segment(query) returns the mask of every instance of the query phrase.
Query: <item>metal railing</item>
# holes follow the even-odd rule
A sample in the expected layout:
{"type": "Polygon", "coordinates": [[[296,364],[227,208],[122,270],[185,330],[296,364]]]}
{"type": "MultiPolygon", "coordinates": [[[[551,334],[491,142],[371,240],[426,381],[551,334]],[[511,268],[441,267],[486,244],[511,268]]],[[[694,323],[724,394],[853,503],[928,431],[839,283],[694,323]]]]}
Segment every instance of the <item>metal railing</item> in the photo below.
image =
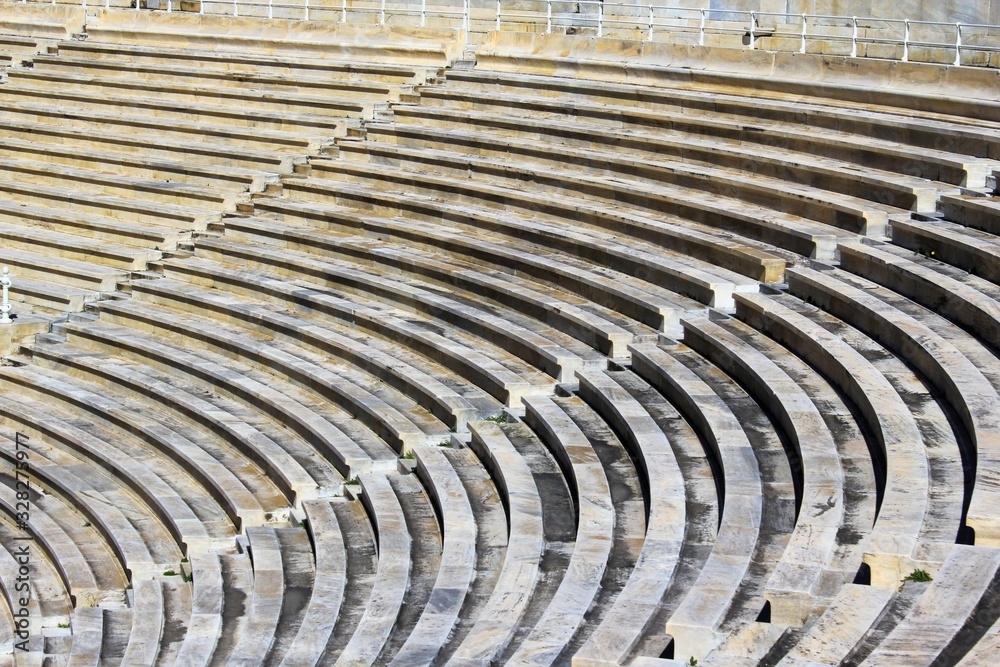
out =
{"type": "MultiPolygon", "coordinates": [[[[774,51],[831,53],[840,44],[844,55],[911,61],[916,51],[937,51],[937,62],[959,65],[998,65],[991,57],[972,59],[964,57],[976,53],[994,54],[1000,52],[1000,25],[812,14],[795,14],[717,9],[698,9],[652,4],[623,4],[601,0],[535,0],[536,11],[525,9],[523,0],[514,7],[504,7],[504,0],[430,0],[412,0],[408,2],[381,0],[194,0],[189,4],[203,14],[386,24],[415,20],[419,26],[446,25],[477,33],[514,29],[541,32],[588,32],[600,37],[612,34],[648,41],[685,40],[702,46],[741,35],[744,48],[774,51]],[[942,60],[941,51],[950,54],[947,61],[942,60]]],[[[91,0],[90,6],[128,8],[172,12],[180,10],[181,0],[91,0]]],[[[65,1],[51,0],[51,4],[87,5],[88,0],[65,1]]]]}

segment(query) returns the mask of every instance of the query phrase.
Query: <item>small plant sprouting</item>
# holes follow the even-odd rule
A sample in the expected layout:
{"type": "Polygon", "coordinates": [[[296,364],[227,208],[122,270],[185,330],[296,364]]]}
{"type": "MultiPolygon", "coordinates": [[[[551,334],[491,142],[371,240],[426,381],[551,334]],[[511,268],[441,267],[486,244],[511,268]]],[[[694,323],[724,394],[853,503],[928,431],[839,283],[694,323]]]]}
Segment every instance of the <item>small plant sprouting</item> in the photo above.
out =
{"type": "Polygon", "coordinates": [[[70,628],[70,623],[58,623],[58,627],[63,629],[67,629],[70,628]]]}
{"type": "Polygon", "coordinates": [[[502,413],[486,418],[485,421],[487,421],[499,424],[506,423],[506,415],[503,413],[502,413]]]}
{"type": "Polygon", "coordinates": [[[187,583],[192,583],[193,581],[193,574],[188,574],[183,576],[183,581],[187,583]]]}
{"type": "Polygon", "coordinates": [[[354,485],[358,484],[358,480],[357,476],[352,476],[345,482],[349,485],[354,485]]]}
{"type": "Polygon", "coordinates": [[[692,656],[689,659],[688,663],[689,667],[697,667],[698,663],[698,660],[692,656]]]}
{"type": "Polygon", "coordinates": [[[91,522],[87,521],[86,520],[83,524],[83,527],[87,528],[92,526],[91,522]]]}
{"type": "Polygon", "coordinates": [[[304,519],[299,521],[299,527],[305,529],[307,525],[305,520],[304,519]]]}
{"type": "Polygon", "coordinates": [[[164,571],[163,576],[167,577],[176,576],[177,572],[171,569],[169,570],[164,571]]]}
{"type": "Polygon", "coordinates": [[[187,557],[183,557],[180,562],[183,564],[189,562],[189,559],[187,557]]]}
{"type": "Polygon", "coordinates": [[[926,570],[920,569],[915,569],[903,579],[904,582],[908,581],[919,582],[932,582],[932,577],[926,570]]]}
{"type": "Polygon", "coordinates": [[[414,451],[410,450],[406,452],[400,457],[400,458],[404,460],[413,460],[415,457],[414,451]]]}

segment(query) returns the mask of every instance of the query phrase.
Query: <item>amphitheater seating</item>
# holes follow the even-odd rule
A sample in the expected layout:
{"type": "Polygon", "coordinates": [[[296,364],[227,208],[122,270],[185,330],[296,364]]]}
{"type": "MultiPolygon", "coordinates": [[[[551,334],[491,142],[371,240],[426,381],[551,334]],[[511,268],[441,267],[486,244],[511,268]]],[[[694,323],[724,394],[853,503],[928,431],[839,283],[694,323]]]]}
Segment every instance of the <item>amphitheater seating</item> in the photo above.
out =
{"type": "Polygon", "coordinates": [[[202,15],[192,11],[43,8],[23,2],[0,19],[0,187],[0,263],[13,270],[15,315],[50,321],[48,332],[16,343],[0,369],[0,665],[16,640],[11,589],[18,536],[33,537],[31,664],[661,665],[990,664],[1000,622],[996,516],[998,297],[995,189],[1000,113],[994,100],[942,95],[955,80],[875,90],[842,79],[845,62],[829,60],[816,81],[689,67],[653,61],[654,48],[626,67],[600,37],[493,34],[472,54],[465,30],[202,15]],[[18,530],[16,432],[30,437],[31,521],[18,530]]]}

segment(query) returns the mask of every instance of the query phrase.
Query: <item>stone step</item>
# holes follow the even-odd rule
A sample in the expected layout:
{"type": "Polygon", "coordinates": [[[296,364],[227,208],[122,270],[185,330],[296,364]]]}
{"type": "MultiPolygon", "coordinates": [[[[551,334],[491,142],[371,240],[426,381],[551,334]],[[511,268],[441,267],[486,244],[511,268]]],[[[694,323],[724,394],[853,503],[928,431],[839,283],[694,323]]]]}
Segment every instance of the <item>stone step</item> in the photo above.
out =
{"type": "Polygon", "coordinates": [[[233,664],[243,664],[269,654],[279,628],[285,584],[281,546],[274,527],[257,526],[246,529],[249,545],[249,554],[252,565],[252,588],[246,606],[244,627],[229,659],[233,664]]]}
{"type": "MultiPolygon", "coordinates": [[[[503,160],[514,158],[520,163],[528,162],[550,171],[566,173],[573,182],[583,177],[602,177],[628,183],[638,181],[649,187],[677,186],[724,195],[870,236],[883,236],[889,215],[906,215],[905,210],[860,197],[855,172],[849,174],[854,185],[854,192],[845,184],[836,191],[824,181],[822,186],[816,188],[810,181],[820,178],[795,180],[791,175],[772,176],[752,163],[737,165],[695,162],[665,154],[636,157],[632,151],[570,146],[559,143],[518,138],[500,138],[453,128],[441,130],[397,122],[390,125],[366,123],[367,140],[410,148],[444,151],[503,160]]],[[[937,189],[925,188],[932,192],[914,204],[931,213],[935,210],[937,189]]],[[[343,151],[343,157],[349,157],[350,151],[343,151]]],[[[792,165],[785,170],[794,173],[792,165]]]]}
{"type": "Polygon", "coordinates": [[[261,480],[259,469],[250,468],[201,439],[200,434],[187,432],[181,425],[172,423],[152,407],[115,395],[99,385],[84,381],[67,382],[65,377],[33,366],[30,373],[25,366],[19,373],[4,376],[10,384],[43,400],[57,404],[73,412],[79,412],[112,431],[126,434],[152,451],[135,450],[134,455],[141,460],[146,458],[171,460],[223,508],[238,531],[264,523],[268,511],[277,512],[288,506],[269,481],[261,480]]]}
{"type": "Polygon", "coordinates": [[[190,478],[175,471],[158,457],[150,459],[148,455],[138,456],[139,452],[116,434],[102,433],[95,425],[86,431],[72,424],[74,416],[55,407],[50,402],[40,403],[19,392],[16,402],[7,390],[0,412],[8,424],[14,425],[27,434],[57,443],[59,447],[81,454],[110,474],[123,480],[131,491],[139,496],[166,526],[182,552],[197,551],[211,547],[219,541],[231,541],[234,534],[233,527],[223,512],[190,478]],[[152,461],[156,469],[150,469],[144,461],[152,461]]]}
{"type": "Polygon", "coordinates": [[[507,548],[494,591],[473,626],[456,649],[450,660],[456,664],[487,664],[501,654],[514,637],[528,610],[531,598],[543,575],[542,564],[546,546],[540,494],[530,468],[499,424],[488,422],[476,422],[470,425],[472,436],[470,447],[490,474],[508,512],[509,529],[507,548]]]}
{"type": "Polygon", "coordinates": [[[146,270],[148,262],[159,260],[161,256],[161,251],[110,244],[106,241],[92,240],[88,237],[48,231],[41,228],[7,224],[0,221],[0,238],[6,248],[24,250],[46,255],[105,266],[128,271],[134,270],[141,271],[146,270]]]}
{"type": "MultiPolygon", "coordinates": [[[[257,199],[254,209],[287,222],[302,222],[322,228],[354,230],[390,239],[403,241],[433,250],[443,249],[452,254],[477,260],[569,290],[581,297],[601,304],[658,330],[678,327],[680,313],[705,309],[702,305],[651,283],[612,269],[595,265],[587,260],[543,245],[547,236],[535,236],[537,225],[528,221],[508,226],[513,216],[496,215],[488,212],[441,205],[441,224],[404,217],[408,212],[404,208],[400,217],[384,218],[329,204],[300,203],[283,200],[272,202],[257,199]],[[455,225],[448,224],[454,215],[455,225]],[[483,228],[476,226],[483,219],[483,228]]],[[[347,190],[338,188],[338,196],[360,204],[389,205],[388,195],[357,189],[347,190]]],[[[401,207],[417,204],[412,213],[423,213],[417,198],[412,196],[407,199],[393,195],[391,201],[401,207]]],[[[428,209],[438,205],[427,202],[428,209]]]]}
{"type": "Polygon", "coordinates": [[[275,535],[279,543],[284,582],[282,603],[273,644],[268,655],[269,659],[276,663],[284,657],[291,646],[300,628],[313,592],[316,573],[314,561],[316,556],[307,532],[303,527],[275,528],[275,535]]]}
{"type": "Polygon", "coordinates": [[[444,648],[456,627],[467,596],[476,577],[476,542],[477,524],[466,489],[451,462],[440,448],[423,446],[414,450],[416,465],[415,471],[435,508],[441,535],[440,566],[436,578],[418,619],[390,664],[431,663],[444,648]]]}
{"type": "Polygon", "coordinates": [[[223,597],[222,604],[222,625],[219,638],[212,656],[212,665],[215,661],[226,662],[233,656],[236,648],[242,640],[244,634],[247,630],[250,606],[253,598],[254,584],[253,572],[251,562],[245,553],[229,553],[218,556],[221,568],[223,597]]]}
{"type": "Polygon", "coordinates": [[[59,55],[95,61],[118,61],[143,65],[175,65],[179,63],[212,71],[252,73],[259,72],[283,76],[297,76],[301,74],[325,79],[340,78],[348,80],[360,80],[383,81],[389,83],[408,83],[422,81],[423,71],[418,67],[370,62],[355,63],[335,59],[329,60],[292,57],[286,54],[269,54],[250,52],[235,53],[221,50],[159,47],[147,45],[102,43],[94,41],[74,42],[70,41],[59,43],[59,55]]]}
{"type": "Polygon", "coordinates": [[[934,310],[947,319],[994,348],[1000,348],[1000,308],[997,304],[1000,293],[997,286],[975,276],[964,275],[948,276],[945,270],[947,266],[897,249],[889,245],[870,246],[859,244],[841,244],[840,249],[841,267],[845,270],[877,283],[929,309],[934,310]]]}
{"type": "Polygon", "coordinates": [[[118,281],[127,275],[126,271],[112,267],[100,266],[84,261],[52,256],[28,250],[23,250],[6,245],[0,252],[0,264],[9,267],[13,287],[15,280],[20,279],[36,282],[44,282],[93,292],[114,290],[118,281]]]}
{"type": "Polygon", "coordinates": [[[379,660],[389,661],[391,656],[396,659],[401,648],[412,638],[437,589],[436,584],[444,564],[443,537],[444,524],[423,481],[414,475],[388,475],[387,479],[398,500],[410,539],[409,583],[399,611],[392,624],[391,633],[381,650],[379,660]]]}
{"type": "Polygon", "coordinates": [[[994,234],[971,227],[966,227],[947,221],[925,222],[913,220],[906,222],[896,222],[893,227],[893,243],[921,255],[939,260],[1000,285],[1000,273],[997,269],[997,263],[1000,256],[1000,245],[997,238],[994,234]]]}
{"type": "Polygon", "coordinates": [[[992,505],[991,461],[998,455],[992,443],[998,427],[996,421],[1000,404],[996,388],[985,378],[984,371],[991,374],[991,369],[978,367],[949,341],[930,329],[918,319],[901,311],[876,296],[871,283],[863,281],[863,288],[847,283],[839,272],[825,272],[804,268],[798,268],[789,273],[790,292],[801,298],[808,296],[822,308],[865,331],[891,349],[906,354],[911,362],[943,396],[965,430],[958,443],[966,448],[966,455],[977,461],[975,478],[965,492],[972,497],[964,524],[975,532],[979,546],[990,546],[997,541],[997,528],[986,507],[992,505]]]}
{"type": "Polygon", "coordinates": [[[370,595],[356,627],[337,660],[345,664],[372,664],[386,647],[403,606],[408,588],[411,584],[419,584],[419,572],[414,571],[414,539],[408,531],[405,515],[399,499],[388,477],[375,473],[366,473],[359,476],[361,500],[370,519],[378,552],[377,563],[370,595]]]}
{"type": "MultiPolygon", "coordinates": [[[[100,150],[119,155],[177,162],[188,166],[201,165],[205,168],[214,168],[224,174],[241,170],[245,172],[292,173],[302,158],[287,153],[269,152],[252,145],[239,145],[239,152],[234,151],[233,141],[228,145],[204,132],[204,142],[171,137],[171,130],[177,131],[177,127],[158,127],[157,145],[151,145],[138,126],[116,127],[110,119],[103,123],[96,117],[91,124],[82,123],[83,127],[74,127],[71,122],[49,124],[42,122],[29,123],[6,120],[0,128],[0,135],[3,139],[30,143],[36,146],[62,149],[68,152],[72,150],[100,150]]],[[[303,141],[303,153],[308,145],[303,141]]]]}
{"type": "MultiPolygon", "coordinates": [[[[407,352],[423,357],[464,377],[501,401],[516,405],[522,396],[549,392],[553,379],[509,354],[492,346],[483,346],[480,340],[453,329],[445,329],[437,323],[427,323],[413,315],[375,302],[352,298],[345,294],[332,293],[321,284],[300,279],[293,282],[244,271],[235,273],[216,264],[208,275],[221,284],[234,285],[242,293],[255,295],[258,299],[264,297],[294,306],[296,311],[320,313],[338,325],[349,325],[357,331],[375,335],[384,340],[406,343],[407,352]]],[[[493,410],[472,395],[471,400],[479,410],[493,410]]],[[[193,263],[184,263],[190,272],[193,263]]]]}
{"type": "Polygon", "coordinates": [[[549,398],[537,397],[525,401],[526,413],[525,420],[546,447],[558,466],[572,496],[577,521],[574,548],[566,566],[566,572],[543,614],[510,659],[537,665],[552,665],[588,618],[588,612],[599,593],[614,542],[615,512],[611,490],[601,462],[587,437],[565,412],[549,398]]]}
{"type": "Polygon", "coordinates": [[[95,136],[110,135],[130,135],[140,139],[152,138],[183,142],[199,142],[205,145],[231,146],[250,151],[272,151],[278,155],[305,154],[319,149],[323,142],[315,136],[304,136],[301,132],[228,124],[225,116],[217,120],[193,119],[187,117],[171,118],[169,123],[155,116],[128,113],[129,106],[119,106],[112,109],[72,106],[44,99],[16,98],[9,100],[0,95],[0,118],[20,124],[40,123],[46,127],[54,123],[61,128],[95,136]]]}
{"type": "Polygon", "coordinates": [[[318,255],[328,252],[361,264],[376,266],[387,272],[405,274],[408,279],[430,282],[439,287],[447,286],[456,295],[467,301],[474,301],[484,297],[500,307],[510,308],[519,314],[550,325],[612,357],[626,356],[625,346],[634,340],[634,335],[618,322],[596,316],[585,301],[576,301],[559,294],[552,294],[539,286],[522,281],[516,276],[483,271],[477,266],[457,259],[422,253],[413,248],[355,236],[348,236],[281,225],[273,221],[241,218],[227,218],[227,238],[270,244],[318,255]]]}
{"type": "Polygon", "coordinates": [[[165,102],[176,104],[194,103],[203,108],[210,107],[239,106],[248,116],[255,112],[275,113],[280,112],[297,114],[301,116],[364,117],[370,115],[372,103],[348,95],[340,98],[314,91],[304,93],[284,90],[276,91],[261,90],[248,81],[240,88],[223,86],[212,80],[187,81],[173,77],[167,80],[149,81],[133,74],[126,77],[85,75],[77,70],[72,72],[29,69],[13,69],[8,72],[8,84],[13,88],[27,87],[34,91],[57,91],[61,94],[73,94],[94,91],[97,97],[110,96],[140,100],[143,104],[165,102]]]}
{"type": "Polygon", "coordinates": [[[152,664],[161,653],[161,640],[164,630],[165,618],[163,582],[157,579],[133,581],[133,594],[134,598],[132,630],[124,654],[123,662],[127,664],[152,664]]]}
{"type": "Polygon", "coordinates": [[[945,218],[962,225],[988,232],[995,235],[1000,235],[1000,205],[995,197],[950,196],[942,198],[941,211],[945,218]]]}
{"type": "MultiPolygon", "coordinates": [[[[99,536],[96,540],[91,532],[87,539],[80,541],[96,561],[104,559],[99,555],[102,546],[109,550],[119,562],[117,567],[95,567],[94,571],[106,588],[120,582],[124,590],[126,582],[117,578],[149,578],[165,570],[181,559],[181,553],[164,526],[160,524],[153,511],[98,469],[75,457],[52,448],[43,441],[32,440],[32,470],[36,484],[51,494],[55,494],[85,518],[72,528],[76,531],[96,531],[99,536]],[[139,530],[128,521],[127,516],[143,517],[139,530]]],[[[114,601],[121,602],[123,598],[115,597],[114,601]]],[[[15,460],[12,453],[8,458],[15,460]]]]}
{"type": "MultiPolygon", "coordinates": [[[[991,134],[995,122],[985,122],[975,114],[968,116],[917,110],[907,111],[905,107],[878,107],[869,103],[832,105],[794,95],[787,99],[767,99],[753,93],[750,86],[740,90],[700,90],[691,86],[638,86],[631,84],[486,71],[449,72],[447,87],[464,88],[481,98],[486,91],[510,93],[515,91],[524,98],[548,98],[570,94],[576,103],[590,104],[601,103],[612,105],[611,113],[617,111],[614,106],[629,106],[635,112],[655,117],[657,110],[685,110],[689,113],[754,122],[778,121],[818,129],[835,127],[839,132],[896,142],[915,147],[940,150],[942,138],[950,151],[976,157],[996,157],[997,141],[991,134]]],[[[422,97],[431,99],[430,91],[422,89],[422,97]]]]}
{"type": "Polygon", "coordinates": [[[191,616],[187,623],[187,630],[176,654],[176,661],[195,666],[203,667],[207,665],[220,640],[223,624],[226,595],[223,589],[223,569],[218,555],[213,553],[191,555],[190,564],[190,574],[192,581],[191,606],[191,616]]]}
{"type": "MultiPolygon", "coordinates": [[[[780,172],[796,182],[810,182],[821,175],[824,188],[871,198],[876,191],[889,198],[883,203],[892,203],[896,196],[908,197],[907,188],[929,188],[923,179],[972,188],[984,187],[996,161],[928,148],[915,149],[901,143],[837,132],[834,128],[802,127],[798,124],[758,119],[752,124],[715,116],[658,108],[655,115],[673,131],[667,135],[638,123],[617,129],[601,121],[614,118],[603,105],[585,105],[576,100],[573,105],[577,115],[574,123],[553,123],[550,119],[567,111],[558,100],[531,99],[534,108],[547,110],[546,118],[519,117],[516,123],[502,109],[517,104],[518,96],[493,93],[479,96],[477,108],[461,109],[438,104],[395,108],[397,121],[435,127],[472,127],[503,136],[536,136],[559,143],[676,156],[689,160],[724,165],[752,164],[763,173],[780,172]],[[909,164],[916,173],[901,172],[902,163],[909,164]],[[858,170],[854,165],[865,165],[866,170],[858,170]]],[[[621,105],[613,112],[622,119],[638,120],[642,112],[621,105]]]]}
{"type": "Polygon", "coordinates": [[[663,600],[675,577],[685,540],[687,513],[687,493],[682,472],[670,441],[655,419],[621,382],[628,382],[620,371],[603,373],[578,373],[581,398],[608,423],[635,463],[645,502],[646,530],[638,560],[622,590],[600,625],[576,655],[582,660],[624,662],[638,645],[644,634],[651,633],[663,638],[663,631],[650,623],[658,614],[663,600]]]}
{"type": "MultiPolygon", "coordinates": [[[[537,231],[529,239],[555,249],[586,257],[596,263],[667,287],[673,291],[721,309],[731,307],[732,294],[737,291],[757,290],[758,284],[755,280],[673,253],[669,254],[657,248],[604,235],[600,238],[586,230],[552,230],[541,228],[542,234],[537,231]]],[[[455,196],[477,202],[496,201],[512,209],[535,210],[535,206],[522,191],[490,186],[470,181],[457,184],[453,178],[425,174],[374,165],[356,165],[345,162],[314,164],[317,176],[309,182],[287,183],[285,190],[291,198],[308,201],[328,201],[337,199],[343,186],[327,185],[331,178],[345,181],[354,187],[387,191],[399,195],[405,192],[440,198],[455,196]]],[[[540,226],[537,222],[531,226],[538,230],[540,226]]]]}
{"type": "Polygon", "coordinates": [[[770,418],[773,427],[792,448],[786,452],[795,490],[795,514],[794,529],[765,588],[765,597],[770,604],[770,622],[798,627],[827,605],[831,591],[853,578],[857,565],[846,572],[834,564],[838,535],[844,531],[844,473],[834,440],[818,409],[796,382],[762,353],[746,342],[753,331],[728,320],[726,328],[709,320],[685,320],[685,343],[705,356],[742,386],[770,418]]]}
{"type": "MultiPolygon", "coordinates": [[[[272,375],[255,371],[250,367],[233,359],[204,350],[192,350],[188,341],[174,340],[154,321],[150,330],[144,332],[142,319],[124,318],[133,312],[120,311],[114,314],[133,326],[89,326],[67,325],[67,340],[73,345],[151,365],[196,381],[208,382],[214,391],[248,406],[258,406],[267,414],[312,445],[316,453],[328,461],[347,479],[373,467],[394,465],[395,455],[386,447],[376,444],[376,436],[369,431],[352,424],[350,415],[334,411],[320,403],[315,397],[272,375]]],[[[106,320],[114,323],[114,317],[105,316],[106,320]]]]}
{"type": "MultiPolygon", "coordinates": [[[[147,119],[156,119],[161,123],[172,123],[176,119],[219,125],[232,125],[239,128],[315,133],[330,137],[343,135],[346,131],[348,116],[293,113],[280,104],[274,109],[253,110],[249,112],[234,108],[224,101],[214,104],[198,103],[193,100],[147,99],[141,95],[114,94],[102,88],[100,91],[64,89],[60,86],[50,87],[20,83],[15,87],[4,87],[0,92],[5,103],[19,106],[27,103],[36,104],[59,105],[90,113],[112,111],[123,108],[142,112],[147,119]]],[[[364,109],[357,109],[350,112],[354,118],[360,118],[364,109]]]]}
{"type": "Polygon", "coordinates": [[[345,594],[347,559],[344,537],[335,511],[330,500],[317,499],[304,502],[303,508],[307,517],[306,526],[313,545],[315,557],[312,587],[295,635],[285,651],[281,665],[316,664],[323,654],[337,622],[345,594]]]}
{"type": "Polygon", "coordinates": [[[322,197],[323,180],[348,181],[391,192],[403,188],[414,193],[446,200],[453,197],[486,208],[504,210],[524,215],[580,220],[611,231],[616,224],[638,221],[638,238],[650,238],[667,248],[707,261],[718,255],[719,265],[746,275],[759,276],[764,266],[780,275],[781,264],[775,261],[774,245],[787,252],[820,258],[830,254],[829,242],[838,236],[854,237],[855,235],[793,216],[776,215],[772,211],[720,197],[675,191],[661,197],[614,182],[585,184],[584,191],[592,187],[602,196],[588,197],[562,175],[520,172],[506,162],[479,169],[468,161],[450,163],[451,172],[435,172],[426,162],[433,158],[420,151],[413,161],[409,156],[391,161],[394,167],[372,161],[350,160],[313,160],[315,184],[298,183],[288,189],[289,197],[308,200],[322,197]],[[656,213],[663,209],[671,212],[669,218],[656,213]],[[671,223],[682,230],[670,232],[671,223]],[[502,178],[505,171],[510,171],[508,180],[502,178]],[[732,234],[719,238],[719,231],[732,234]],[[691,225],[694,232],[683,233],[691,225]]]}
{"type": "MultiPolygon", "coordinates": [[[[125,79],[129,82],[155,83],[167,88],[182,86],[228,88],[279,93],[301,94],[305,93],[329,95],[336,98],[376,99],[380,101],[391,98],[395,87],[387,83],[362,78],[353,80],[339,77],[318,76],[297,72],[292,76],[260,72],[243,72],[206,67],[204,61],[193,67],[182,66],[176,61],[169,63],[157,62],[136,62],[137,58],[125,59],[93,58],[89,52],[71,56],[65,51],[56,56],[42,55],[32,57],[32,70],[37,73],[50,73],[58,75],[89,76],[102,81],[112,77],[125,79]]],[[[183,52],[189,59],[191,52],[183,52]]]]}
{"type": "Polygon", "coordinates": [[[354,636],[365,611],[376,580],[379,557],[379,548],[374,536],[374,529],[359,499],[352,502],[335,501],[331,504],[343,535],[346,557],[344,563],[346,570],[346,584],[342,605],[332,636],[326,646],[326,654],[331,660],[342,654],[343,649],[354,636]]]}
{"type": "Polygon", "coordinates": [[[740,300],[738,316],[755,328],[766,332],[815,367],[854,404],[874,441],[869,446],[878,492],[877,517],[864,558],[873,586],[892,587],[914,568],[935,570],[940,565],[957,532],[953,506],[948,508],[949,498],[955,493],[944,486],[932,491],[937,484],[931,470],[943,465],[938,475],[954,474],[954,462],[947,462],[947,453],[955,444],[947,445],[947,436],[924,430],[914,411],[926,410],[928,402],[908,404],[902,398],[912,392],[917,396],[928,391],[914,378],[907,382],[905,368],[876,343],[828,319],[819,318],[814,308],[795,307],[795,300],[758,296],[740,300]],[[925,442],[925,451],[911,446],[913,442],[925,442]],[[940,446],[942,455],[935,451],[940,446]]]}
{"type": "Polygon", "coordinates": [[[438,322],[489,343],[558,380],[566,381],[576,369],[601,366],[606,363],[603,355],[542,323],[499,308],[480,308],[476,302],[454,298],[433,285],[416,280],[398,279],[394,275],[342,260],[331,253],[320,257],[307,253],[284,249],[273,250],[264,247],[230,243],[223,240],[206,240],[198,243],[198,255],[220,261],[238,262],[250,268],[321,281],[331,288],[404,311],[414,311],[437,326],[443,328],[438,322]]]}
{"type": "MultiPolygon", "coordinates": [[[[313,478],[300,462],[286,450],[286,441],[280,445],[232,413],[220,409],[216,404],[177,387],[167,378],[159,378],[140,370],[136,364],[122,363],[102,355],[87,353],[68,345],[35,345],[32,351],[33,361],[40,366],[55,369],[104,384],[118,392],[155,399],[157,411],[169,407],[171,414],[222,437],[231,448],[257,465],[274,484],[280,488],[290,504],[298,507],[303,500],[316,497],[322,489],[329,494],[330,488],[313,478]]],[[[339,490],[339,482],[331,488],[339,490]]]]}
{"type": "MultiPolygon", "coordinates": [[[[468,588],[458,621],[447,643],[439,647],[438,660],[443,664],[448,661],[473,628],[483,612],[489,605],[503,569],[508,541],[508,520],[500,494],[490,475],[471,449],[438,448],[434,450],[448,460],[462,484],[473,514],[475,530],[475,577],[468,588]]],[[[446,528],[445,539],[449,539],[446,528]]]]}

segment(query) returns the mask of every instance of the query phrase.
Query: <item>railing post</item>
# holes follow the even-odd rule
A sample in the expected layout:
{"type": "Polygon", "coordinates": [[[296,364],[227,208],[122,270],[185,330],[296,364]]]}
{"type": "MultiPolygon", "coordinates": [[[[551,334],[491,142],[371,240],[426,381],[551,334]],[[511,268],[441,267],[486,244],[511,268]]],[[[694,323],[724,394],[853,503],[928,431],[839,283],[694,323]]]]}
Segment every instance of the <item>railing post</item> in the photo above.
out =
{"type": "Polygon", "coordinates": [[[379,25],[384,27],[385,23],[385,0],[381,0],[380,7],[380,12],[379,25]]]}
{"type": "Polygon", "coordinates": [[[13,322],[9,316],[11,308],[9,300],[9,288],[11,284],[8,267],[3,267],[0,277],[0,287],[2,287],[2,298],[0,298],[0,324],[9,324],[13,322]]]}
{"type": "Polygon", "coordinates": [[[347,16],[347,0],[342,0],[341,15],[341,22],[346,24],[347,16]]]}
{"type": "Polygon", "coordinates": [[[310,11],[309,0],[305,0],[304,7],[304,20],[307,21],[309,20],[309,13],[310,11]]]}
{"type": "Polygon", "coordinates": [[[273,0],[268,0],[268,17],[269,19],[273,19],[273,0]]]}
{"type": "Polygon", "coordinates": [[[700,17],[699,40],[699,46],[704,46],[705,42],[706,16],[706,11],[703,7],[700,11],[700,17]]]}
{"type": "Polygon", "coordinates": [[[654,11],[653,5],[650,3],[649,8],[648,35],[647,39],[651,41],[653,38],[654,11]]]}
{"type": "Polygon", "coordinates": [[[421,19],[420,26],[425,28],[426,22],[426,0],[421,0],[421,8],[420,13],[421,19]]]}
{"type": "Polygon", "coordinates": [[[233,15],[234,17],[238,17],[238,0],[234,0],[233,4],[233,8],[234,10],[233,15]]]}
{"type": "Polygon", "coordinates": [[[961,33],[962,25],[961,23],[956,23],[956,54],[954,64],[956,66],[961,66],[961,59],[962,37],[961,33]]]}
{"type": "Polygon", "coordinates": [[[755,12],[751,11],[750,14],[749,44],[750,49],[753,50],[755,49],[755,27],[756,21],[755,12]]]}
{"type": "MultiPolygon", "coordinates": [[[[110,0],[105,0],[105,9],[109,9],[110,5],[110,0]]],[[[138,2],[137,3],[138,5],[138,2]]]]}
{"type": "Polygon", "coordinates": [[[172,0],[167,0],[167,13],[171,13],[172,11],[172,0]]]}
{"type": "Polygon", "coordinates": [[[597,36],[602,38],[603,32],[603,11],[604,3],[599,1],[598,6],[598,15],[597,36]]]}
{"type": "Polygon", "coordinates": [[[552,0],[546,0],[547,9],[546,30],[546,34],[551,34],[552,24],[552,0]]]}
{"type": "Polygon", "coordinates": [[[800,53],[805,54],[806,52],[807,23],[807,15],[802,13],[801,18],[802,23],[801,28],[801,38],[800,53]]]}
{"type": "Polygon", "coordinates": [[[501,27],[501,0],[497,0],[496,5],[496,16],[495,27],[496,31],[500,31],[501,27]]]}
{"type": "Polygon", "coordinates": [[[858,25],[857,18],[855,15],[852,19],[853,28],[852,35],[852,48],[851,57],[856,59],[858,50],[857,48],[858,36],[858,25]]]}
{"type": "Polygon", "coordinates": [[[463,0],[463,27],[466,33],[467,40],[471,25],[471,0],[463,0]]]}
{"type": "Polygon", "coordinates": [[[908,18],[907,20],[904,20],[904,36],[903,51],[902,62],[908,62],[908,52],[910,37],[910,26],[908,18]]]}

